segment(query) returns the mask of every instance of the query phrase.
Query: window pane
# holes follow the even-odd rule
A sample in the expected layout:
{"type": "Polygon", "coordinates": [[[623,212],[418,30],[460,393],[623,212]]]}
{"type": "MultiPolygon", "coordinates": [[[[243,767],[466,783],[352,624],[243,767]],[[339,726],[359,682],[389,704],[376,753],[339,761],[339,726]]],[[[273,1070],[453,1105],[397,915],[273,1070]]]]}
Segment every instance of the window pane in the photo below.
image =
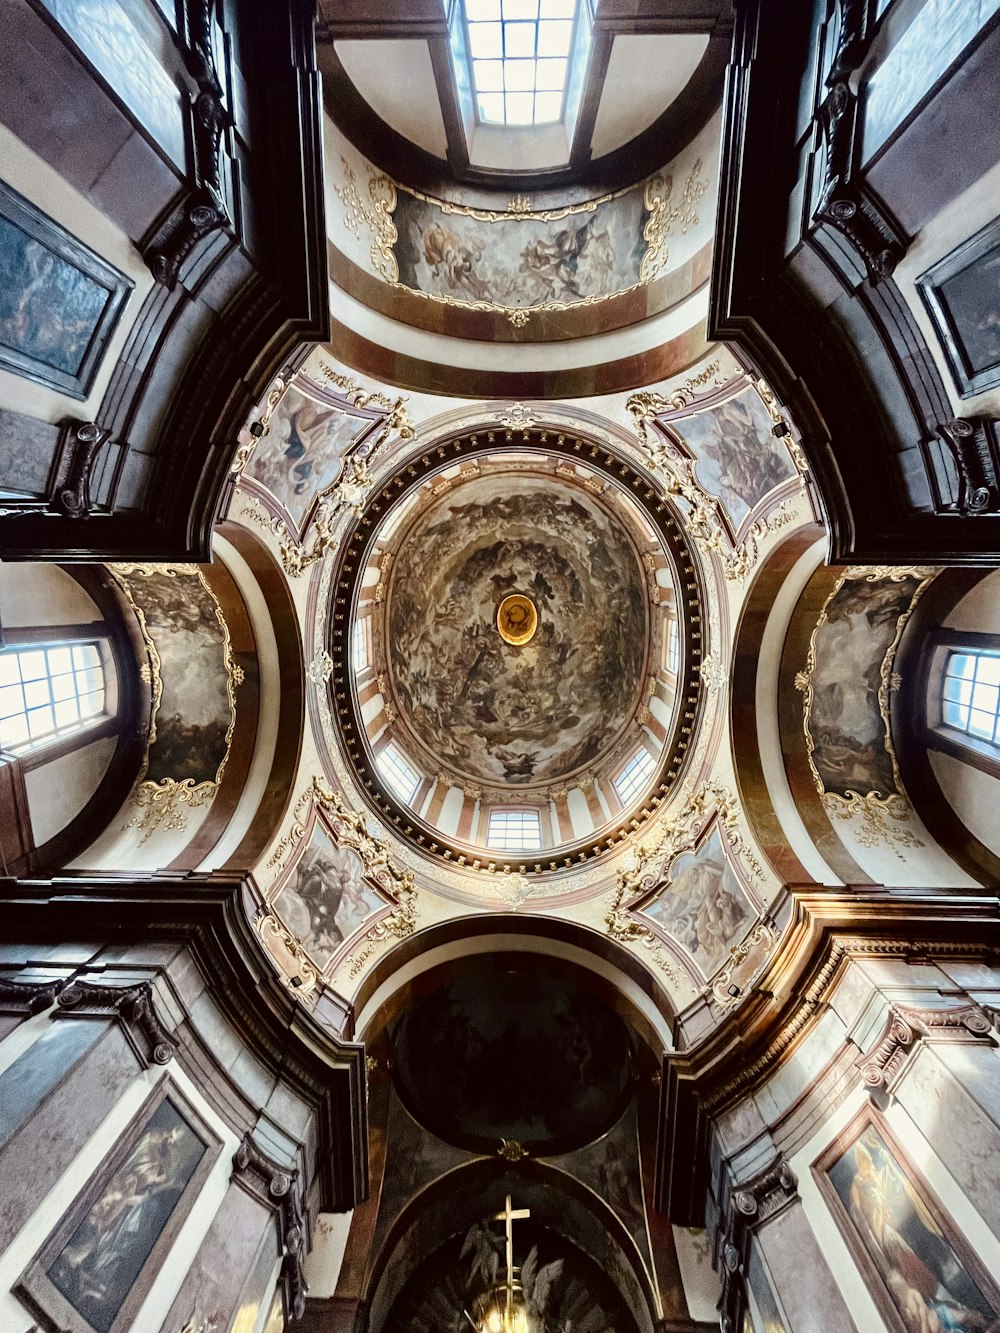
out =
{"type": "Polygon", "coordinates": [[[568,56],[572,30],[572,22],[566,21],[541,21],[538,25],[538,56],[568,56]]]}
{"type": "Polygon", "coordinates": [[[535,54],[535,39],[536,25],[529,23],[504,23],[504,54],[507,59],[528,58],[533,58],[535,54]]]}
{"type": "Polygon", "coordinates": [[[535,105],[535,124],[546,124],[560,121],[562,117],[563,92],[556,92],[547,91],[536,94],[535,105]]]}
{"type": "Polygon", "coordinates": [[[490,815],[487,839],[488,846],[497,850],[514,851],[524,851],[539,850],[541,846],[541,834],[538,810],[493,810],[490,815]]]}
{"type": "Polygon", "coordinates": [[[29,739],[27,716],[22,712],[0,722],[0,746],[11,749],[25,744],[29,739]]]}
{"type": "Polygon", "coordinates": [[[73,698],[55,704],[54,709],[56,726],[61,728],[79,720],[80,712],[77,700],[73,698]]]}
{"type": "Polygon", "coordinates": [[[563,59],[546,59],[537,61],[537,88],[541,90],[554,90],[561,94],[565,84],[567,62],[563,59]]]}
{"type": "Polygon", "coordinates": [[[104,709],[104,691],[100,690],[84,696],[80,700],[80,708],[81,716],[85,718],[95,716],[101,713],[104,709]]]}
{"type": "Polygon", "coordinates": [[[48,668],[50,676],[69,672],[73,669],[72,654],[70,647],[51,648],[48,653],[48,668]]]}
{"type": "Polygon", "coordinates": [[[943,720],[947,725],[956,727],[964,731],[968,723],[968,708],[951,702],[944,702],[943,707],[943,720]]]}
{"type": "Polygon", "coordinates": [[[985,655],[979,657],[975,680],[992,685],[1000,685],[1000,657],[985,655]]]}
{"type": "Polygon", "coordinates": [[[506,94],[505,99],[506,119],[508,124],[521,125],[530,125],[533,121],[533,94],[520,92],[506,94]]]}
{"type": "Polygon", "coordinates": [[[50,703],[49,684],[47,679],[33,681],[24,685],[25,706],[29,709],[50,703]]]}
{"type": "Polygon", "coordinates": [[[480,93],[489,92],[503,92],[504,68],[504,62],[498,61],[475,61],[474,66],[476,86],[480,93]]]}
{"type": "Polygon", "coordinates": [[[478,101],[479,105],[479,117],[482,122],[488,124],[504,124],[505,108],[504,95],[500,93],[486,93],[479,95],[478,101]]]}
{"type": "Polygon", "coordinates": [[[36,680],[42,678],[46,675],[46,655],[44,651],[36,650],[23,651],[19,654],[22,680],[36,680]]]}
{"type": "Polygon", "coordinates": [[[535,20],[538,16],[538,0],[502,0],[503,6],[503,19],[526,20],[535,20]]]}
{"type": "Polygon", "coordinates": [[[968,655],[953,653],[948,660],[947,673],[971,679],[975,670],[976,658],[968,655]]]}
{"type": "Polygon", "coordinates": [[[503,55],[501,32],[501,24],[470,24],[470,42],[473,59],[500,59],[503,55]]]}
{"type": "Polygon", "coordinates": [[[539,16],[543,19],[571,19],[575,16],[577,0],[540,0],[539,16]]]}
{"type": "Polygon", "coordinates": [[[636,797],[647,783],[652,775],[655,766],[653,758],[646,749],[642,748],[635,754],[615,781],[615,787],[623,804],[627,804],[636,797]]]}
{"type": "Polygon", "coordinates": [[[534,60],[517,60],[506,62],[504,66],[504,74],[507,91],[530,91],[534,89],[535,65],[534,60]]]}
{"type": "Polygon", "coordinates": [[[501,7],[500,0],[465,0],[466,14],[470,23],[483,20],[488,21],[501,19],[501,7]]]}
{"type": "Polygon", "coordinates": [[[51,682],[52,694],[53,699],[57,701],[75,697],[77,692],[76,679],[73,674],[56,676],[51,682]]]}
{"type": "Polygon", "coordinates": [[[17,652],[0,653],[0,687],[11,685],[20,680],[19,661],[17,652]]]}
{"type": "Polygon", "coordinates": [[[419,782],[419,776],[403,755],[393,744],[389,744],[376,758],[376,764],[390,789],[406,804],[412,800],[419,782]]]}
{"type": "Polygon", "coordinates": [[[944,685],[943,697],[948,700],[952,700],[966,704],[970,703],[972,692],[972,682],[968,680],[946,677],[944,685]]]}
{"type": "Polygon", "coordinates": [[[974,708],[989,712],[995,716],[997,711],[998,695],[998,688],[994,686],[980,684],[977,680],[972,693],[972,703],[974,708]]]}
{"type": "Polygon", "coordinates": [[[27,714],[29,732],[31,737],[35,738],[53,730],[55,725],[51,705],[33,710],[29,710],[27,714]]]}
{"type": "Polygon", "coordinates": [[[0,688],[0,719],[9,717],[16,713],[23,711],[24,705],[22,686],[16,684],[0,688]]]}
{"type": "Polygon", "coordinates": [[[993,737],[995,720],[995,712],[984,712],[974,709],[970,713],[968,730],[971,735],[992,741],[993,737]]]}

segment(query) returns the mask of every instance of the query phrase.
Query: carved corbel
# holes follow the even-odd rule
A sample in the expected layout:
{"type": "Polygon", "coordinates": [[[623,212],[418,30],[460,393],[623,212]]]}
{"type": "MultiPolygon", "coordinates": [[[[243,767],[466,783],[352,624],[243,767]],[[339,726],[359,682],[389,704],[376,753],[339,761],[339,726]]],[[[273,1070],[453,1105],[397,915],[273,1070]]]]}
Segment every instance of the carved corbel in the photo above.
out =
{"type": "Polygon", "coordinates": [[[855,147],[859,102],[852,81],[866,54],[869,39],[865,29],[865,6],[861,0],[840,0],[840,39],[825,83],[827,93],[816,109],[816,120],[825,149],[824,179],[819,202],[813,214],[813,224],[825,222],[837,229],[860,256],[871,281],[877,283],[890,277],[904,251],[902,240],[889,220],[853,179],[855,147]]]}
{"type": "Polygon", "coordinates": [[[856,1063],[866,1087],[872,1092],[891,1086],[899,1077],[918,1041],[922,1039],[933,1041],[968,1042],[991,1038],[993,1024],[988,1013],[977,1005],[970,1004],[950,1009],[924,1009],[908,1006],[895,1006],[890,1009],[882,1035],[871,1051],[861,1057],[856,1063]]]}
{"type": "Polygon", "coordinates": [[[959,483],[955,509],[964,516],[1000,514],[1000,440],[998,436],[998,421],[991,419],[959,418],[950,422],[942,429],[941,434],[955,462],[959,483]]]}
{"type": "Polygon", "coordinates": [[[120,1023],[130,1044],[144,1067],[168,1064],[175,1052],[175,1041],[158,1017],[152,997],[153,987],[149,981],[127,988],[76,980],[58,994],[58,1004],[61,1010],[71,1010],[75,1016],[100,1016],[113,1013],[120,1023]]]}
{"type": "Polygon", "coordinates": [[[53,494],[50,501],[51,508],[67,518],[88,518],[91,512],[90,479],[98,452],[109,436],[109,431],[92,422],[69,421],[63,425],[59,443],[61,458],[71,451],[69,466],[63,483],[53,494]]]}
{"type": "Polygon", "coordinates": [[[214,58],[212,40],[212,0],[188,0],[186,7],[190,43],[181,50],[186,67],[196,87],[191,103],[195,163],[193,193],[179,210],[175,211],[152,239],[145,256],[156,281],[170,288],[174,288],[181,265],[198,242],[211,232],[232,225],[222,192],[221,169],[221,137],[232,122],[224,104],[224,92],[214,58]]]}
{"type": "Polygon", "coordinates": [[[305,1311],[305,1300],[308,1289],[303,1273],[306,1235],[302,1185],[299,1170],[286,1168],[266,1155],[247,1131],[233,1159],[233,1179],[259,1201],[277,1212],[279,1240],[284,1256],[281,1273],[287,1311],[292,1319],[300,1319],[305,1311]]]}
{"type": "Polygon", "coordinates": [[[785,1159],[780,1156],[767,1169],[731,1190],[727,1226],[721,1250],[723,1290],[720,1305],[720,1327],[733,1333],[741,1328],[746,1306],[745,1275],[751,1233],[760,1225],[780,1214],[797,1199],[798,1179],[785,1159]]]}
{"type": "Polygon", "coordinates": [[[54,1002],[61,989],[67,984],[65,979],[34,983],[16,981],[0,977],[0,1009],[9,1012],[21,1012],[32,1015],[42,1012],[54,1002]]]}

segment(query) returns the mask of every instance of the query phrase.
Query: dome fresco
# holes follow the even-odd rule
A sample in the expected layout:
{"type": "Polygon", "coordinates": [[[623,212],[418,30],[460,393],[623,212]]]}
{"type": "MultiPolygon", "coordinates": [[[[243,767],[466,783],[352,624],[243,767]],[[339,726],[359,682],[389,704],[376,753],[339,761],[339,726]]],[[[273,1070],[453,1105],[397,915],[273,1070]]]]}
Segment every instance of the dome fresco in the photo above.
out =
{"type": "Polygon", "coordinates": [[[506,474],[471,479],[453,488],[419,517],[394,544],[385,615],[389,686],[407,729],[433,763],[475,783],[524,786],[560,780],[596,761],[634,717],[643,683],[648,626],[647,590],[638,555],[619,520],[580,489],[557,478],[506,474]],[[537,608],[538,630],[524,645],[506,643],[496,627],[497,608],[505,596],[525,594],[537,608]]]}

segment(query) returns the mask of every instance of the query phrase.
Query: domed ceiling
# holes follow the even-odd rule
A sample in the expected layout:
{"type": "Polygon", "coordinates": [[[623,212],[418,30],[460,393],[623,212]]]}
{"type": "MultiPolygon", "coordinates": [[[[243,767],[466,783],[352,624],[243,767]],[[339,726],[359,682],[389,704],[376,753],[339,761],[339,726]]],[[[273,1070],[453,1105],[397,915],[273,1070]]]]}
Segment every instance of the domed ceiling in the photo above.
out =
{"type": "Polygon", "coordinates": [[[428,507],[394,544],[385,622],[389,686],[406,727],[430,762],[470,781],[492,785],[550,783],[579,772],[609,750],[634,717],[643,685],[648,626],[648,592],[638,553],[619,516],[577,487],[551,475],[527,476],[506,472],[467,479],[428,507]],[[516,593],[528,600],[524,615],[538,617],[528,643],[508,642],[498,621],[499,605],[516,593]]]}
{"type": "Polygon", "coordinates": [[[622,486],[633,474],[607,455],[598,469],[587,446],[587,466],[564,451],[583,451],[583,442],[541,433],[524,448],[501,450],[491,432],[455,445],[471,454],[457,464],[434,468],[414,482],[412,465],[383,488],[381,499],[369,505],[371,535],[357,564],[346,562],[337,602],[354,605],[349,669],[366,785],[379,793],[376,805],[402,806],[449,846],[514,853],[559,851],[605,830],[667,787],[663,770],[677,755],[678,669],[681,645],[688,643],[687,612],[678,599],[679,531],[670,519],[663,531],[622,486]]]}

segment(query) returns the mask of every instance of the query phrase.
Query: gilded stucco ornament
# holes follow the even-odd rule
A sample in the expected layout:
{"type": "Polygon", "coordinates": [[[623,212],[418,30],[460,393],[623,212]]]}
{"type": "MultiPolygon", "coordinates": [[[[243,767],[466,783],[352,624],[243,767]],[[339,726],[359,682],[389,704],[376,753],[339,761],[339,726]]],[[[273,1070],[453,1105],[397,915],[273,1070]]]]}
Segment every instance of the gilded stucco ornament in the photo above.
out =
{"type": "MultiPolygon", "coordinates": [[[[655,831],[655,840],[636,849],[634,864],[619,871],[616,889],[607,897],[606,930],[611,937],[623,943],[637,943],[650,950],[655,963],[673,981],[680,983],[680,978],[664,948],[663,940],[656,930],[637,916],[634,908],[641,902],[648,905],[652,899],[670,890],[672,865],[683,853],[695,851],[714,817],[730,852],[744,863],[752,878],[765,882],[766,876],[762,865],[748,844],[740,827],[741,813],[736,797],[722,784],[711,778],[700,785],[677,814],[664,820],[655,831]]],[[[736,951],[732,951],[726,966],[732,961],[736,951]]]]}
{"type": "Polygon", "coordinates": [[[392,856],[387,842],[369,832],[367,815],[349,807],[341,793],[332,789],[320,777],[314,777],[296,802],[291,829],[279,842],[267,863],[267,869],[274,869],[305,836],[308,811],[314,805],[323,809],[337,845],[356,851],[361,860],[366,876],[392,902],[391,910],[369,926],[347,959],[352,978],[358,975],[378,944],[390,938],[403,938],[413,932],[418,915],[419,907],[412,871],[400,867],[392,856]]]}
{"type": "MultiPolygon", "coordinates": [[[[697,390],[712,382],[720,366],[716,360],[668,397],[652,391],[640,391],[627,399],[626,407],[632,417],[647,464],[661,479],[665,490],[680,501],[685,512],[685,528],[704,555],[719,557],[727,580],[743,583],[758,563],[762,545],[769,536],[795,521],[796,516],[789,500],[782,500],[771,512],[756,519],[737,543],[727,531],[719,498],[705,490],[698,477],[697,461],[656,425],[657,418],[667,412],[678,412],[697,403],[697,390]]],[[[792,436],[786,419],[763,379],[754,384],[776,428],[783,425],[780,435],[789,451],[795,470],[803,477],[807,470],[804,455],[792,436]]]]}
{"type": "MultiPolygon", "coordinates": [[[[318,372],[355,407],[382,412],[382,419],[374,433],[347,448],[342,459],[342,469],[333,484],[318,495],[310,520],[300,540],[289,528],[282,517],[269,513],[255,496],[240,510],[240,517],[268,530],[277,538],[280,557],[286,573],[295,579],[337,547],[336,529],[344,515],[361,515],[372,485],[371,467],[392,435],[405,440],[413,438],[416,431],[408,415],[405,397],[390,398],[382,393],[366,390],[351,378],[338,372],[319,358],[318,372]]],[[[251,444],[242,447],[237,456],[243,471],[259,440],[266,435],[272,413],[291,384],[283,384],[280,390],[274,389],[269,396],[263,430],[255,433],[251,444]]],[[[256,423],[251,423],[248,429],[252,433],[256,423]]]]}
{"type": "Polygon", "coordinates": [[[894,670],[895,657],[904,629],[923,593],[936,572],[926,567],[885,566],[856,566],[848,568],[839,578],[825,602],[810,639],[806,668],[795,676],[795,686],[803,695],[803,728],[809,765],[817,790],[830,817],[852,822],[858,844],[869,849],[886,844],[900,860],[906,860],[903,850],[921,848],[925,843],[908,827],[913,811],[905,791],[893,742],[890,710],[891,696],[902,680],[894,670]],[[818,742],[814,730],[815,690],[820,636],[829,621],[834,601],[845,585],[861,582],[870,585],[915,582],[912,596],[894,619],[893,634],[880,664],[877,707],[884,734],[882,743],[892,771],[891,787],[832,791],[817,761],[818,742]]]}

